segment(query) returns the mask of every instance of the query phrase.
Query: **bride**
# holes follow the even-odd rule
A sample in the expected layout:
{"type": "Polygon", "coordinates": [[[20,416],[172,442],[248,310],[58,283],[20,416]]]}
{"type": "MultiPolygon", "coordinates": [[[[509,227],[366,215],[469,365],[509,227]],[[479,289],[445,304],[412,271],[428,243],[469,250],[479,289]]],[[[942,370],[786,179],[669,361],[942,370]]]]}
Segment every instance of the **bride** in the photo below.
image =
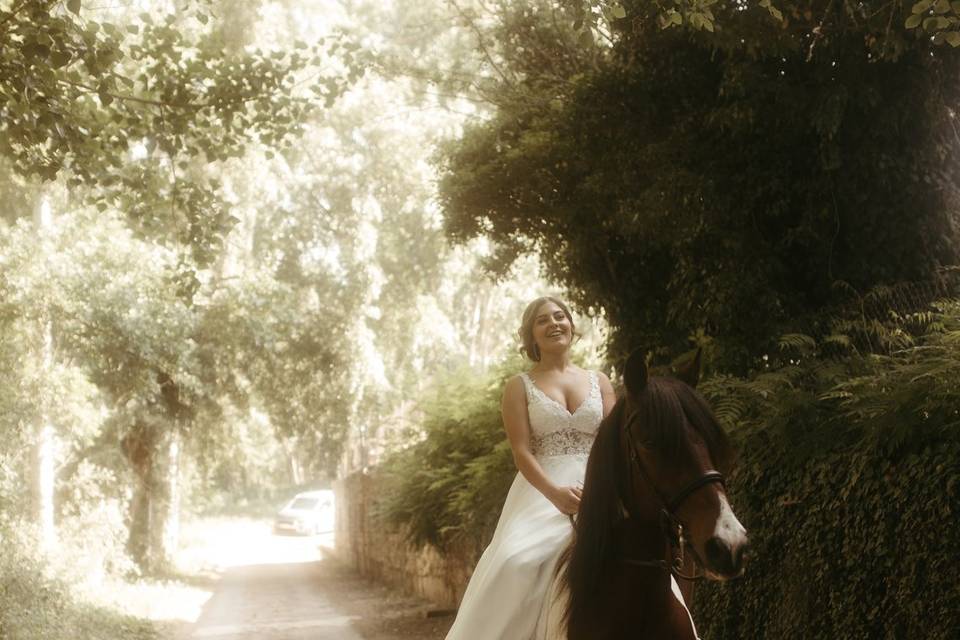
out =
{"type": "Polygon", "coordinates": [[[572,364],[569,353],[575,334],[575,326],[567,305],[553,297],[540,297],[529,304],[523,314],[521,327],[522,351],[534,363],[532,369],[509,380],[503,392],[502,417],[518,472],[508,494],[494,535],[475,568],[447,640],[538,640],[559,638],[558,613],[550,608],[555,599],[551,588],[557,561],[572,532],[570,516],[578,510],[587,458],[600,420],[612,409],[616,399],[610,381],[600,372],[586,371],[572,364]]]}

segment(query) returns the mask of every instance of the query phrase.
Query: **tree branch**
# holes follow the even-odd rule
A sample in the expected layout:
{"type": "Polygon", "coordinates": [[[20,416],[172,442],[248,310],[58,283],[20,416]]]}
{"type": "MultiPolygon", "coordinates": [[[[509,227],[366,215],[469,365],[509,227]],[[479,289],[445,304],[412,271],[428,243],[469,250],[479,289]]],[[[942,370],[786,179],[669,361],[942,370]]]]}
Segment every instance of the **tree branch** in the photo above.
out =
{"type": "MultiPolygon", "coordinates": [[[[67,79],[58,79],[58,82],[63,83],[81,89],[90,93],[103,94],[120,101],[127,102],[132,102],[161,108],[176,109],[185,109],[197,111],[214,106],[214,102],[203,102],[195,103],[191,102],[183,103],[175,103],[159,100],[115,93],[108,91],[101,92],[95,87],[79,82],[74,81],[67,79]]],[[[240,99],[236,103],[242,104],[262,98],[271,95],[270,90],[240,99]]]]}
{"type": "Polygon", "coordinates": [[[812,32],[814,36],[807,54],[806,61],[809,63],[812,59],[816,45],[823,36],[823,28],[826,20],[834,4],[834,0],[830,0],[818,25],[814,28],[812,32]]]}
{"type": "Polygon", "coordinates": [[[205,103],[201,104],[188,103],[184,104],[174,104],[168,102],[134,96],[119,94],[112,92],[101,92],[96,88],[86,84],[66,79],[58,79],[58,82],[82,89],[90,93],[103,94],[124,102],[133,102],[163,108],[163,107],[174,108],[188,108],[198,110],[211,105],[205,103]]]}
{"type": "Polygon", "coordinates": [[[513,82],[507,78],[505,74],[496,63],[486,46],[483,34],[472,19],[458,5],[455,0],[448,0],[448,2],[474,32],[478,39],[478,45],[486,60],[506,84],[513,87],[513,82]]]}

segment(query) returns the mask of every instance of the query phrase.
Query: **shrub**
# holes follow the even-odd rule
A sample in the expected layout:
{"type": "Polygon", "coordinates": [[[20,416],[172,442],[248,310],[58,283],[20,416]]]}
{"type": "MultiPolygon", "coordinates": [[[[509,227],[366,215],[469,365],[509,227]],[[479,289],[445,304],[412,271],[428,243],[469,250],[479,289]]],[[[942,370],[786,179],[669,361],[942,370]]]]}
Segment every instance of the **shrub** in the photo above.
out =
{"type": "Polygon", "coordinates": [[[412,542],[419,545],[428,543],[441,548],[452,538],[461,537],[480,544],[487,539],[496,523],[509,486],[516,472],[509,445],[504,434],[500,413],[500,398],[505,381],[521,369],[522,361],[518,358],[512,358],[490,375],[478,375],[467,369],[451,374],[435,388],[422,407],[424,417],[418,442],[388,457],[380,469],[389,488],[379,504],[379,514],[390,523],[407,528],[412,542]]]}
{"type": "MultiPolygon", "coordinates": [[[[944,300],[919,310],[889,310],[881,317],[841,318],[825,323],[822,336],[784,335],[766,367],[747,378],[713,374],[700,387],[740,449],[739,464],[729,480],[732,501],[754,544],[745,578],[724,585],[704,584],[694,598],[694,613],[702,636],[713,640],[759,638],[851,640],[865,638],[949,638],[960,628],[960,587],[951,568],[960,537],[960,395],[960,302],[944,300]]],[[[409,527],[413,541],[441,546],[453,536],[468,536],[485,543],[515,472],[502,431],[498,408],[500,390],[511,371],[509,367],[486,379],[463,373],[449,379],[426,405],[422,440],[390,458],[384,468],[390,486],[380,506],[389,520],[409,527]]]]}
{"type": "MultiPolygon", "coordinates": [[[[876,333],[898,334],[899,346],[888,354],[871,354],[835,360],[813,352],[825,342],[788,340],[785,349],[807,349],[801,365],[789,366],[762,382],[715,378],[703,388],[719,407],[741,449],[739,467],[730,480],[733,504],[752,537],[753,551],[745,578],[726,585],[706,584],[695,597],[695,616],[704,637],[801,639],[920,638],[927,640],[954,637],[960,622],[960,586],[949,569],[960,546],[960,531],[955,525],[960,513],[960,324],[960,304],[944,300],[925,312],[921,336],[904,331],[904,317],[893,316],[876,333]]],[[[829,343],[845,342],[834,332],[829,343]]]]}
{"type": "Polygon", "coordinates": [[[57,568],[46,566],[32,550],[35,537],[30,530],[5,523],[0,526],[0,543],[4,547],[0,558],[0,637],[5,640],[151,640],[158,637],[153,625],[149,622],[75,600],[65,582],[51,576],[57,568]]]}

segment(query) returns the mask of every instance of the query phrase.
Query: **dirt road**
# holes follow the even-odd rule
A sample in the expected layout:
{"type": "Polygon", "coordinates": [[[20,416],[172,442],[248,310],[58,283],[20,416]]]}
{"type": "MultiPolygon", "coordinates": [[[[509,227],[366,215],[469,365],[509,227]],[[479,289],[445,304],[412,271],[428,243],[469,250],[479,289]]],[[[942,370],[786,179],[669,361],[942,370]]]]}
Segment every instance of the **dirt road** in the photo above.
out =
{"type": "Polygon", "coordinates": [[[440,640],[453,621],[449,616],[436,618],[425,617],[430,605],[420,600],[404,596],[364,579],[332,558],[323,556],[318,538],[297,538],[271,535],[267,526],[253,528],[248,524],[245,530],[219,532],[227,535],[218,552],[232,557],[232,562],[217,569],[220,577],[197,622],[180,634],[183,639],[252,640],[394,640],[407,639],[440,640]],[[231,547],[235,550],[229,554],[225,547],[231,547]]]}

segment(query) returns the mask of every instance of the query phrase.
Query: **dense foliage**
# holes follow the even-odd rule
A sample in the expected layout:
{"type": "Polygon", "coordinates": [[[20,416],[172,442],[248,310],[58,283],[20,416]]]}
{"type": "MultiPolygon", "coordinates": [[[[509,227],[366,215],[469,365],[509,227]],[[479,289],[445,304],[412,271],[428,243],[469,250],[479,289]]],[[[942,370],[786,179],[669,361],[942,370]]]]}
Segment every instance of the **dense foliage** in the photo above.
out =
{"type": "MultiPolygon", "coordinates": [[[[780,376],[743,385],[724,378],[709,381],[704,390],[719,404],[738,407],[724,416],[741,448],[738,469],[730,481],[733,501],[755,544],[746,578],[726,585],[708,585],[696,593],[695,615],[704,637],[949,638],[960,623],[960,589],[947,573],[935,569],[960,541],[954,522],[960,512],[960,400],[960,302],[944,302],[921,319],[923,330],[895,353],[842,360],[813,358],[825,345],[786,346],[804,351],[805,364],[786,368],[780,376]]],[[[886,323],[885,334],[909,336],[903,320],[886,323]]]]}
{"type": "Polygon", "coordinates": [[[855,11],[828,0],[818,2],[780,2],[778,20],[760,3],[711,3],[717,29],[661,28],[659,3],[624,2],[625,18],[611,20],[608,40],[574,39],[576,16],[549,3],[503,9],[489,37],[503,57],[495,118],[473,127],[448,151],[443,193],[449,235],[459,240],[486,233],[499,243],[498,265],[532,249],[540,254],[551,276],[566,284],[580,306],[606,309],[614,330],[614,356],[637,344],[661,345],[677,353],[697,334],[717,339],[715,359],[725,370],[748,371],[782,333],[812,331],[819,324],[818,310],[836,301],[837,281],[863,291],[877,284],[924,277],[936,266],[957,261],[958,143],[952,106],[957,100],[958,54],[907,31],[898,4],[860,3],[855,11]]]}
{"type": "MultiPolygon", "coordinates": [[[[71,595],[68,585],[48,575],[39,559],[24,555],[22,540],[17,544],[6,544],[5,551],[0,557],[0,636],[6,640],[138,640],[155,640],[158,636],[157,630],[149,622],[76,600],[71,595]]],[[[11,532],[0,524],[0,533],[8,543],[11,532]]]]}
{"type": "Polygon", "coordinates": [[[695,614],[705,637],[947,637],[956,629],[960,590],[936,568],[935,550],[956,547],[959,387],[957,283],[940,286],[960,256],[956,115],[958,7],[947,2],[731,2],[677,0],[659,3],[579,1],[496,6],[473,21],[488,64],[482,90],[497,107],[494,118],[474,126],[447,148],[443,194],[449,236],[459,241],[483,234],[499,243],[490,265],[493,271],[534,250],[580,306],[606,310],[614,333],[609,352],[614,358],[639,343],[672,357],[695,343],[706,347],[711,375],[702,387],[741,449],[740,467],[731,481],[736,506],[756,545],[747,578],[731,585],[706,587],[697,597],[695,614]],[[906,280],[940,284],[898,286],[906,280]]]}
{"type": "Polygon", "coordinates": [[[4,565],[0,582],[25,603],[55,591],[61,602],[29,625],[12,605],[0,636],[58,638],[60,620],[83,637],[86,627],[69,616],[69,594],[80,588],[167,569],[175,551],[179,508],[234,510],[244,500],[270,512],[298,486],[328,483],[357,434],[372,449],[386,417],[402,423],[408,399],[433,373],[467,360],[482,369],[507,332],[494,322],[539,284],[531,265],[529,283],[476,279],[474,248],[449,250],[440,227],[430,158],[436,139],[453,134],[464,117],[456,98],[439,103],[409,77],[363,74],[367,54],[410,56],[411,42],[429,42],[434,60],[472,56],[438,3],[271,3],[219,0],[114,5],[82,1],[0,0],[0,386],[0,523],[24,534],[13,541],[0,526],[4,544],[37,547],[36,562],[20,573],[4,565]],[[64,584],[34,579],[43,572],[57,574],[64,584]]]}
{"type": "MultiPolygon", "coordinates": [[[[745,577],[733,583],[698,587],[693,610],[702,636],[716,638],[777,637],[798,638],[950,638],[960,620],[960,590],[949,572],[935,570],[960,540],[954,524],[960,505],[960,300],[943,298],[922,305],[924,286],[877,289],[858,301],[850,315],[833,318],[818,335],[790,334],[779,338],[776,356],[750,378],[715,373],[700,385],[739,450],[739,460],[729,482],[734,509],[749,531],[754,547],[745,577]]],[[[488,540],[514,470],[497,418],[499,397],[488,383],[456,395],[464,401],[438,403],[450,418],[426,417],[426,439],[388,464],[394,491],[385,495],[382,507],[393,522],[408,528],[415,541],[443,546],[452,539],[466,536],[480,547],[488,540]]],[[[956,280],[946,276],[937,290],[957,292],[956,280]]]]}
{"type": "Polygon", "coordinates": [[[191,1],[175,4],[175,11],[111,12],[78,0],[23,0],[0,4],[0,152],[13,159],[18,172],[48,180],[64,176],[71,187],[88,187],[87,199],[103,210],[111,206],[121,209],[136,228],[153,237],[192,247],[195,260],[207,265],[215,256],[234,223],[213,176],[197,170],[196,161],[210,163],[241,155],[252,146],[286,147],[318,105],[332,103],[359,74],[359,63],[339,39],[309,46],[301,41],[282,50],[225,51],[224,36],[208,23],[216,3],[191,1]],[[328,59],[337,58],[343,64],[331,67],[328,59]]]}
{"type": "Polygon", "coordinates": [[[38,522],[57,525],[59,576],[69,582],[137,571],[165,566],[180,497],[201,508],[273,496],[276,490],[366,465],[395,425],[407,425],[383,470],[393,481],[381,509],[419,542],[484,541],[515,472],[499,419],[499,390],[520,361],[483,373],[504,350],[524,299],[542,293],[534,253],[580,307],[612,321],[612,356],[641,341],[674,355],[693,341],[706,347],[713,375],[704,388],[744,449],[736,499],[758,540],[757,581],[705,592],[700,606],[716,632],[736,636],[789,635],[794,618],[769,614],[777,592],[775,544],[786,538],[792,563],[807,539],[821,562],[797,569],[819,594],[794,593],[796,617],[822,606],[840,633],[894,636],[919,624],[912,611],[886,616],[914,582],[933,606],[956,610],[956,590],[924,576],[923,536],[903,544],[902,564],[889,568],[882,554],[914,524],[926,535],[955,540],[937,527],[955,516],[956,486],[937,475],[956,472],[957,308],[926,293],[907,306],[887,304],[879,290],[849,304],[848,292],[917,277],[957,258],[957,137],[954,118],[958,8],[942,0],[917,3],[677,0],[659,2],[333,2],[322,4],[236,0],[179,0],[143,11],[76,0],[0,0],[0,395],[0,542],[0,637],[150,636],[144,625],[71,605],[69,586],[48,576],[53,565],[31,551],[38,522]],[[429,155],[442,138],[456,138],[445,152],[441,216],[429,155]],[[839,617],[860,584],[879,603],[861,616],[839,617]],[[867,558],[844,589],[837,549],[867,558]],[[476,278],[481,258],[502,278],[497,282],[476,278]],[[724,598],[750,603],[737,614],[724,598]],[[790,520],[809,504],[802,528],[790,520]]]}
{"type": "Polygon", "coordinates": [[[475,109],[455,97],[437,100],[418,79],[383,71],[391,59],[463,63],[474,54],[441,3],[399,2],[260,3],[243,0],[188,0],[140,5],[34,0],[0,0],[0,383],[0,516],[34,537],[51,566],[68,566],[67,583],[166,571],[175,550],[179,506],[209,510],[280,501],[298,486],[327,484],[341,463],[351,469],[378,451],[383,431],[406,420],[412,398],[436,374],[467,363],[482,370],[501,349],[520,302],[540,287],[535,264],[518,265],[525,281],[477,279],[476,262],[483,243],[451,250],[443,237],[429,158],[438,139],[451,136],[475,109]],[[381,64],[376,73],[361,73],[374,49],[381,64]]]}
{"type": "Polygon", "coordinates": [[[406,527],[413,543],[441,547],[457,536],[478,544],[485,541],[497,519],[506,493],[516,471],[508,442],[504,436],[500,412],[500,396],[506,379],[517,372],[523,361],[513,357],[511,365],[487,377],[463,371],[438,384],[423,405],[422,441],[389,457],[379,470],[389,491],[380,504],[381,513],[389,522],[406,527]]]}

